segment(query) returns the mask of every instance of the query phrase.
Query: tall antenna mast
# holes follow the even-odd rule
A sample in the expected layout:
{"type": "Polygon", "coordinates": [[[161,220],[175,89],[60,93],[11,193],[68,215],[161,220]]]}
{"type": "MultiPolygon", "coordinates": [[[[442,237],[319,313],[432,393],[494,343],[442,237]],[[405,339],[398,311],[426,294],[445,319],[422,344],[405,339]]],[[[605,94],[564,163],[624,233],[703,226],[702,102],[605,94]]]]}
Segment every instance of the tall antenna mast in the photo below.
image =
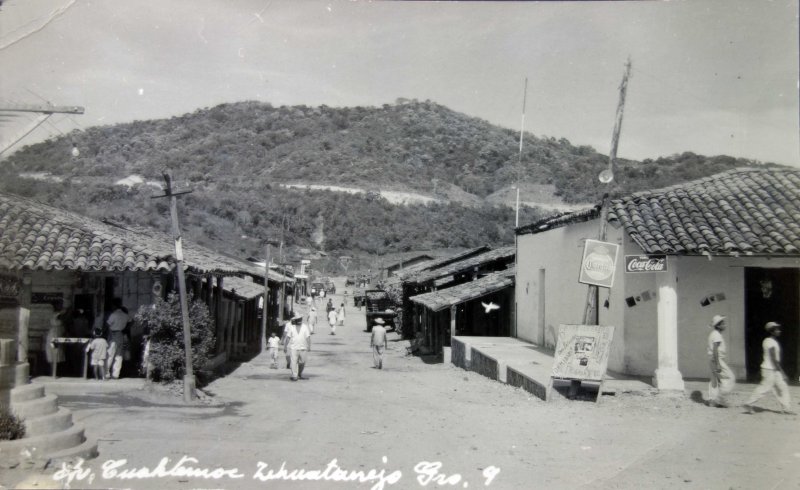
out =
{"type": "Polygon", "coordinates": [[[523,99],[523,104],[521,120],[521,125],[519,143],[519,153],[518,157],[516,190],[515,223],[515,228],[519,226],[520,191],[520,184],[521,178],[523,139],[526,103],[527,95],[527,88],[528,80],[526,76],[525,81],[523,99]]]}

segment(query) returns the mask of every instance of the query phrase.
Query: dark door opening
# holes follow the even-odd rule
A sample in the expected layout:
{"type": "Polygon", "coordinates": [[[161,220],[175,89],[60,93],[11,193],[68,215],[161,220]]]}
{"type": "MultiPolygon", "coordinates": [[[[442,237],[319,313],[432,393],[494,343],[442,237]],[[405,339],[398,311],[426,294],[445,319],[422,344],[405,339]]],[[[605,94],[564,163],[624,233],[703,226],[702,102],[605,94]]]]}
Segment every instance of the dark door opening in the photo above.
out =
{"type": "Polygon", "coordinates": [[[800,341],[800,309],[798,298],[800,298],[800,269],[792,268],[745,268],[745,348],[747,376],[749,381],[758,381],[762,359],[762,341],[767,336],[763,326],[770,321],[775,321],[784,326],[779,342],[782,350],[782,364],[790,382],[797,381],[800,370],[798,354],[800,341]]]}

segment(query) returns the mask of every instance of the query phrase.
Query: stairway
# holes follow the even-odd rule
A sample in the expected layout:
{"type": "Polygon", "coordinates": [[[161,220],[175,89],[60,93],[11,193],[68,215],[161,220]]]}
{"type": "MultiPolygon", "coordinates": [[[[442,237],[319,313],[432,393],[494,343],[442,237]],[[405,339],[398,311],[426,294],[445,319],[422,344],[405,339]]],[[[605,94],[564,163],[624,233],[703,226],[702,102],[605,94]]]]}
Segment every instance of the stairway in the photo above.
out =
{"type": "MultiPolygon", "coordinates": [[[[98,455],[97,442],[86,438],[83,425],[73,423],[72,414],[68,409],[58,406],[57,396],[46,394],[44,385],[26,384],[9,389],[8,377],[4,377],[0,372],[0,384],[6,384],[0,387],[0,391],[4,391],[12,412],[23,420],[26,428],[25,436],[21,439],[0,442],[0,460],[3,466],[12,465],[28,461],[48,462],[52,465],[62,461],[71,461],[79,458],[90,459],[98,455]]],[[[2,362],[10,357],[0,352],[0,371],[9,371],[14,370],[17,366],[2,362]]],[[[0,344],[0,350],[14,348],[14,343],[3,340],[0,344]]]]}

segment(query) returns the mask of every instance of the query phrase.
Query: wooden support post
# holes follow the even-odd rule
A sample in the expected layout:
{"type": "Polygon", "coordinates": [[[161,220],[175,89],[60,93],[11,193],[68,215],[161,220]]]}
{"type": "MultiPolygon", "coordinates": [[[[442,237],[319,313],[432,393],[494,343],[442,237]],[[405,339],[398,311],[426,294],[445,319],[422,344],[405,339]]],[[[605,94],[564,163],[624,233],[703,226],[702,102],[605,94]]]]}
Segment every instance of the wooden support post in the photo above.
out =
{"type": "Polygon", "coordinates": [[[214,295],[214,315],[213,317],[215,321],[217,338],[217,354],[218,354],[224,351],[224,318],[225,312],[223,308],[223,277],[219,276],[217,279],[216,291],[214,295]]]}

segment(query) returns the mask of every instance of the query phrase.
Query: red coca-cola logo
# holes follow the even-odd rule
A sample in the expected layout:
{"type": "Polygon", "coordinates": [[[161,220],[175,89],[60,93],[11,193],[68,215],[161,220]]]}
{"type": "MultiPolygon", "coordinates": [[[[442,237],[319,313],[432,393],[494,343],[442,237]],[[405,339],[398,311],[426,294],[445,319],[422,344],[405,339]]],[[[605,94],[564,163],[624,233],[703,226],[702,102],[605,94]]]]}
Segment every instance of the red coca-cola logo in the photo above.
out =
{"type": "Polygon", "coordinates": [[[626,272],[662,272],[667,270],[666,265],[666,256],[626,256],[626,272]]]}

